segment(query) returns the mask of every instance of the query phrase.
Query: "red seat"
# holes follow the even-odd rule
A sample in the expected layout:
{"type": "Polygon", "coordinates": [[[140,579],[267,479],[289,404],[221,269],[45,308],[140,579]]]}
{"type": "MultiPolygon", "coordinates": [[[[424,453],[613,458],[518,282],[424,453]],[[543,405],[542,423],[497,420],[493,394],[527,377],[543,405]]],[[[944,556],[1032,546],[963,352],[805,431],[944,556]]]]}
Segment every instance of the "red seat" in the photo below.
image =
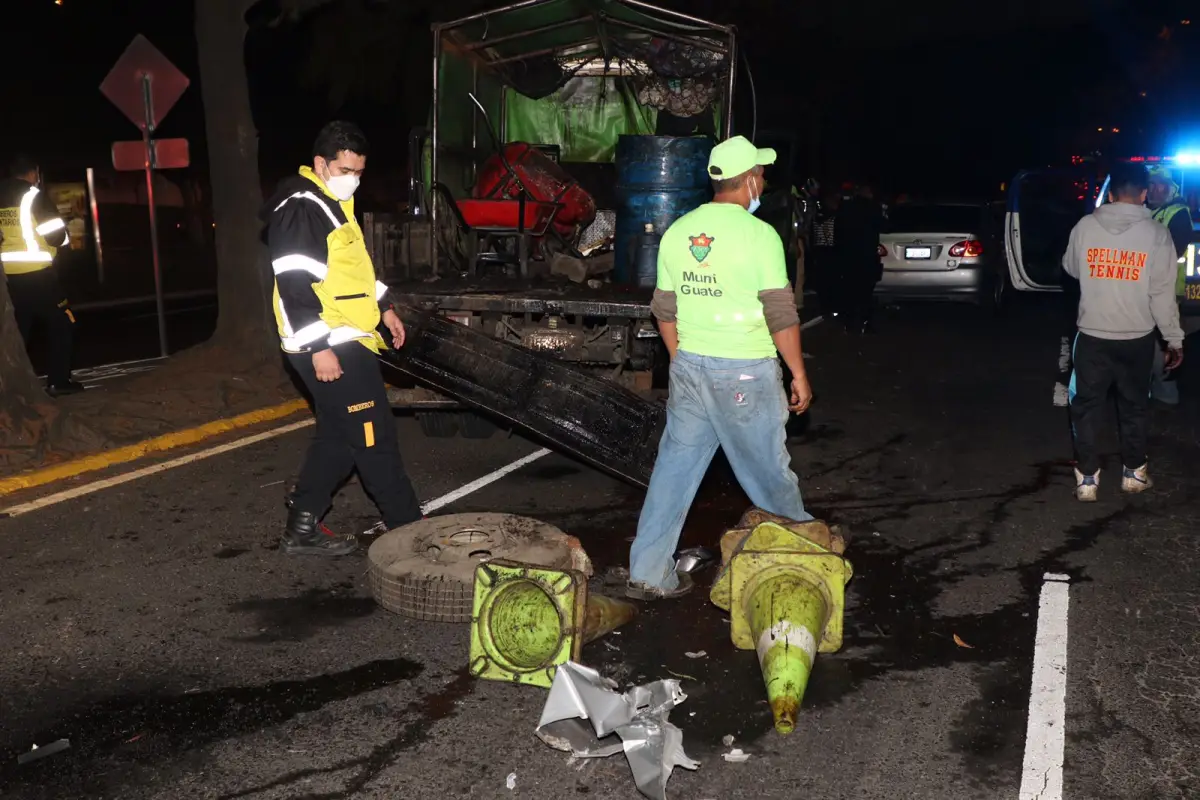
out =
{"type": "MultiPolygon", "coordinates": [[[[520,232],[522,227],[520,212],[521,202],[517,200],[471,199],[456,199],[456,203],[465,223],[472,229],[487,232],[520,232]]],[[[560,207],[557,203],[526,200],[524,204],[524,232],[534,236],[542,236],[549,224],[560,207]]]]}

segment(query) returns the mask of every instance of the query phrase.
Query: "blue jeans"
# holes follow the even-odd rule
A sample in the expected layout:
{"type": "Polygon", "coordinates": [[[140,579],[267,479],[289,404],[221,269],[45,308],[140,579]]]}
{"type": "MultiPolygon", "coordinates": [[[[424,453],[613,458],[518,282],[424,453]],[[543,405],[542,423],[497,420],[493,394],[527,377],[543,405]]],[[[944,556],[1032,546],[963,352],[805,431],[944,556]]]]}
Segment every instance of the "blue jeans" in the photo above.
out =
{"type": "Polygon", "coordinates": [[[630,580],[669,590],[677,587],[674,556],[685,518],[718,446],[722,447],[737,479],[755,506],[776,515],[804,522],[813,518],[804,508],[796,474],[791,470],[785,429],[788,413],[780,366],[775,358],[746,360],[705,357],[680,351],[671,365],[667,419],[630,556],[630,580]]]}

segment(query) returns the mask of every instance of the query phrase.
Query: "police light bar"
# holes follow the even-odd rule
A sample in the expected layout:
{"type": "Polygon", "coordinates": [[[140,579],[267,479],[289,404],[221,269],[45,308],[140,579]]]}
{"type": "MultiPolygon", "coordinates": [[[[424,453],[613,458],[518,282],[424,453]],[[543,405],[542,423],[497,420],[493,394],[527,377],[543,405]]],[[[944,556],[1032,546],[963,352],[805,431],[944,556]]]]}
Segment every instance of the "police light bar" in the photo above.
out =
{"type": "Polygon", "coordinates": [[[1176,154],[1173,159],[1179,166],[1200,166],[1200,152],[1196,151],[1189,151],[1176,154]]]}

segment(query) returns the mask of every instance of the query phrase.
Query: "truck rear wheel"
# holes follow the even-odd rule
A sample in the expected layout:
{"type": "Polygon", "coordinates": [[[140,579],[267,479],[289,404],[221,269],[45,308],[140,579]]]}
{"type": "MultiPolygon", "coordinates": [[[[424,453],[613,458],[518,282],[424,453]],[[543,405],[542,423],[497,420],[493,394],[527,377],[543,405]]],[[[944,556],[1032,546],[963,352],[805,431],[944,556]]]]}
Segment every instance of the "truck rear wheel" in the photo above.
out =
{"type": "Polygon", "coordinates": [[[462,436],[469,439],[489,439],[498,431],[499,427],[488,418],[471,412],[463,412],[458,415],[458,426],[462,436]]]}
{"type": "Polygon", "coordinates": [[[453,438],[459,433],[459,415],[453,412],[439,411],[420,412],[415,415],[423,434],[428,437],[435,438],[453,438]]]}

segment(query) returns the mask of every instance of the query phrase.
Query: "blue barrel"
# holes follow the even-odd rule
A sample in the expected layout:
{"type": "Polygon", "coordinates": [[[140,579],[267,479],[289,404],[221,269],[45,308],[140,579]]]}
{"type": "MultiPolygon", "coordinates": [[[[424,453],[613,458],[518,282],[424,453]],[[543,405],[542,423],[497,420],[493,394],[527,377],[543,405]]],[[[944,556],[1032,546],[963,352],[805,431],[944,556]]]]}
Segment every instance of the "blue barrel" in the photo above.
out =
{"type": "Polygon", "coordinates": [[[712,194],[706,162],[714,143],[709,137],[680,137],[633,135],[621,135],[616,150],[617,187],[620,206],[617,211],[614,250],[614,276],[617,282],[652,288],[656,282],[656,273],[644,265],[640,272],[635,266],[638,261],[635,251],[645,237],[646,225],[651,224],[659,238],[677,218],[711,200],[712,194]]]}

